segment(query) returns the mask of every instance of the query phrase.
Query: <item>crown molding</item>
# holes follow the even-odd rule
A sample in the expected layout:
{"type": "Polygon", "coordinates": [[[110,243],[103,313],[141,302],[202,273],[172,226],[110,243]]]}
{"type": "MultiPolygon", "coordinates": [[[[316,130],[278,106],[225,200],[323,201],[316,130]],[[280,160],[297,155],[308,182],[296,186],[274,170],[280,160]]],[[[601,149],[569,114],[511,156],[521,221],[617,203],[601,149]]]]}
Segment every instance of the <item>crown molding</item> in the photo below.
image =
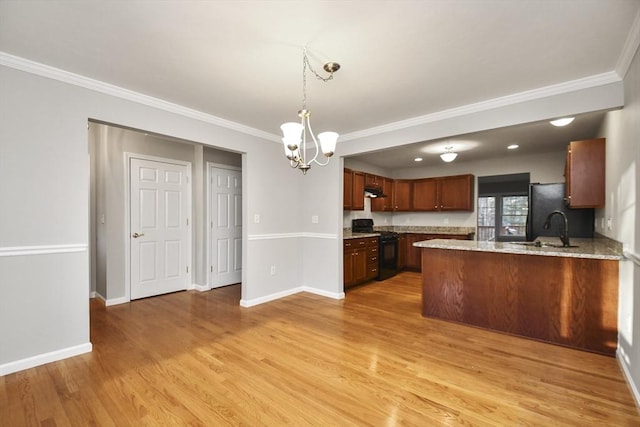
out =
{"type": "Polygon", "coordinates": [[[467,105],[417,117],[346,134],[341,136],[341,142],[367,137],[435,122],[490,110],[520,103],[549,97],[618,82],[622,80],[618,73],[612,71],[592,76],[535,89],[467,105]]]}
{"type": "Polygon", "coordinates": [[[16,56],[0,51],[0,65],[70,84],[80,87],[137,103],[211,124],[274,142],[281,142],[281,138],[276,135],[266,132],[235,122],[227,120],[173,103],[123,88],[43,64],[16,56]]]}
{"type": "MultiPolygon", "coordinates": [[[[634,23],[615,71],[605,73],[501,97],[412,118],[341,135],[339,143],[422,125],[520,103],[613,83],[620,82],[629,67],[640,41],[640,11],[634,23]]],[[[5,66],[95,91],[215,125],[280,144],[281,139],[279,136],[176,104],[83,76],[19,57],[0,51],[0,64],[5,66]]]]}
{"type": "Polygon", "coordinates": [[[615,70],[621,78],[625,78],[637,50],[640,45],[640,9],[635,18],[626,40],[619,58],[618,59],[615,70]]]}

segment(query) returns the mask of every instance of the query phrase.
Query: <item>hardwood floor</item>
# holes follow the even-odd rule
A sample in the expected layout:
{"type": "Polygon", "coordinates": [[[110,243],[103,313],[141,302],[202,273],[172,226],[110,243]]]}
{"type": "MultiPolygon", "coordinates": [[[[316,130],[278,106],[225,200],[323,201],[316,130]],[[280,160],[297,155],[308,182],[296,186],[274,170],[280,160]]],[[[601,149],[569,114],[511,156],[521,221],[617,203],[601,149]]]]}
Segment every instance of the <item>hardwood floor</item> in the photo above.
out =
{"type": "Polygon", "coordinates": [[[614,358],[421,317],[420,274],[404,273],[384,282],[375,282],[348,290],[344,302],[303,293],[251,308],[241,308],[239,285],[206,292],[182,292],[106,308],[96,301],[91,302],[92,353],[0,377],[0,426],[76,426],[203,425],[294,426],[494,425],[640,425],[640,415],[614,358]]]}

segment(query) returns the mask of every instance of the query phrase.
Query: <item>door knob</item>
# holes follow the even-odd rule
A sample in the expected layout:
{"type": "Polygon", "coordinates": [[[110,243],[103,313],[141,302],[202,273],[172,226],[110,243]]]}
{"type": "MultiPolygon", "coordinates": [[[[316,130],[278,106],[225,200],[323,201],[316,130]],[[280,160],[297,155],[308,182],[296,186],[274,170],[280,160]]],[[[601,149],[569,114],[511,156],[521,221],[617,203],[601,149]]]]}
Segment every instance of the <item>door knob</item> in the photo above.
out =
{"type": "Polygon", "coordinates": [[[132,237],[134,238],[138,238],[144,236],[144,233],[140,233],[134,232],[136,233],[133,233],[132,237]]]}

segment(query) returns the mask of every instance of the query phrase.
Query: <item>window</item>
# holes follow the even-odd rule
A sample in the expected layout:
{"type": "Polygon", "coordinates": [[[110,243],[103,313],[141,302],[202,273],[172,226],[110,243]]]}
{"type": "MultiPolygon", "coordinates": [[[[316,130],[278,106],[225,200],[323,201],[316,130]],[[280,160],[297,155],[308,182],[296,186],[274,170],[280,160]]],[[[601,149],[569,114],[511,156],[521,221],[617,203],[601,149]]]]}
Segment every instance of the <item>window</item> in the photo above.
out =
{"type": "Polygon", "coordinates": [[[521,174],[505,175],[486,177],[479,177],[478,184],[479,192],[477,214],[477,241],[511,241],[526,240],[526,223],[528,211],[528,196],[529,174],[521,174]]]}

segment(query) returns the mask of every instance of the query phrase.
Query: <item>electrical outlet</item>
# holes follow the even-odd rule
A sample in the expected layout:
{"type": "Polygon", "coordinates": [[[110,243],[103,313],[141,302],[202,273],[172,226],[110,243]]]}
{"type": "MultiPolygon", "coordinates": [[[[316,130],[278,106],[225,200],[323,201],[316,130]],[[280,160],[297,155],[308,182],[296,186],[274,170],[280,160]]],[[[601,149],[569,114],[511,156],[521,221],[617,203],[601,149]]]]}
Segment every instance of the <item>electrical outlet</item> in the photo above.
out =
{"type": "Polygon", "coordinates": [[[319,223],[319,219],[318,215],[313,215],[311,218],[311,222],[314,224],[318,224],[319,223]]]}
{"type": "Polygon", "coordinates": [[[607,230],[611,231],[612,229],[612,220],[613,219],[609,218],[607,220],[607,230]]]}
{"type": "Polygon", "coordinates": [[[258,224],[259,222],[260,224],[260,214],[254,214],[254,223],[258,224]]]}
{"type": "Polygon", "coordinates": [[[271,266],[270,269],[270,273],[272,276],[276,274],[276,266],[271,266]]]}

